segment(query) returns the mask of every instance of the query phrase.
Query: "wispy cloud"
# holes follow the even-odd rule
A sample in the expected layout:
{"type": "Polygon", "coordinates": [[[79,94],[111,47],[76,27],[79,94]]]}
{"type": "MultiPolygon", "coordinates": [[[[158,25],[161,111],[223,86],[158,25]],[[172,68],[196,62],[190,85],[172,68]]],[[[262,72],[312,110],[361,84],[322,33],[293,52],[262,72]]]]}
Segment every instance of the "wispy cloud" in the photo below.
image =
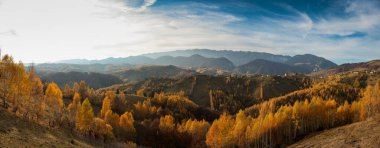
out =
{"type": "Polygon", "coordinates": [[[281,5],[287,10],[294,14],[286,17],[263,17],[258,20],[254,18],[247,18],[235,15],[227,12],[219,11],[219,7],[213,7],[209,8],[194,4],[190,6],[188,5],[180,5],[170,6],[170,12],[165,6],[154,9],[154,12],[140,14],[136,15],[124,14],[128,26],[133,28],[130,33],[134,38],[127,41],[115,44],[101,45],[94,47],[99,50],[108,50],[127,51],[134,50],[142,52],[149,52],[178,49],[199,48],[242,50],[260,51],[291,55],[308,53],[317,54],[339,62],[344,58],[356,58],[365,60],[378,57],[373,56],[380,52],[374,50],[378,44],[372,38],[368,37],[378,28],[380,15],[378,8],[370,0],[366,5],[362,5],[357,1],[347,1],[345,11],[349,13],[345,19],[337,16],[323,17],[313,19],[306,13],[287,5],[281,5]],[[362,54],[364,50],[368,54],[362,54]]]}
{"type": "Polygon", "coordinates": [[[117,8],[124,12],[143,12],[146,10],[156,2],[156,0],[100,0],[112,7],[117,8]]]}
{"type": "Polygon", "coordinates": [[[0,44],[26,59],[32,56],[25,51],[35,50],[49,54],[57,60],[68,57],[78,58],[85,54],[90,59],[112,56],[117,57],[136,55],[143,53],[183,49],[199,48],[258,51],[290,55],[310,53],[319,55],[340,63],[346,59],[356,59],[365,60],[377,58],[380,53],[380,9],[379,2],[368,0],[348,0],[341,4],[343,15],[336,15],[332,12],[325,15],[313,15],[306,11],[300,10],[288,4],[280,4],[281,13],[270,9],[253,4],[248,5],[235,3],[189,2],[161,3],[155,0],[89,0],[85,1],[69,0],[62,1],[40,0],[36,2],[28,2],[27,6],[19,5],[25,0],[13,0],[4,2],[4,8],[0,7],[0,19],[4,21],[0,25],[0,30],[16,30],[20,36],[16,39],[0,36],[0,44]],[[56,51],[66,51],[60,54],[56,51]]]}
{"type": "Polygon", "coordinates": [[[15,30],[7,30],[9,31],[0,32],[0,35],[7,36],[18,36],[15,30]]]}
{"type": "Polygon", "coordinates": [[[134,37],[121,43],[106,45],[99,45],[94,48],[99,50],[103,49],[106,50],[115,49],[119,51],[129,52],[131,50],[135,50],[140,49],[140,52],[150,52],[166,50],[196,48],[227,48],[232,46],[236,47],[235,44],[228,44],[232,42],[241,42],[241,38],[238,34],[234,34],[235,31],[226,26],[241,21],[244,19],[231,14],[217,11],[213,11],[219,7],[215,6],[208,6],[198,3],[193,3],[189,5],[177,5],[174,7],[170,7],[170,12],[166,6],[157,8],[153,12],[145,13],[130,13],[122,14],[121,17],[125,19],[125,22],[128,27],[128,33],[134,37]]]}
{"type": "Polygon", "coordinates": [[[314,29],[314,33],[321,34],[325,34],[348,35],[353,34],[356,32],[365,32],[369,33],[380,26],[380,1],[376,1],[366,0],[362,1],[358,0],[352,1],[347,1],[347,7],[344,9],[348,16],[343,18],[335,16],[336,17],[326,18],[320,19],[314,29]]]}

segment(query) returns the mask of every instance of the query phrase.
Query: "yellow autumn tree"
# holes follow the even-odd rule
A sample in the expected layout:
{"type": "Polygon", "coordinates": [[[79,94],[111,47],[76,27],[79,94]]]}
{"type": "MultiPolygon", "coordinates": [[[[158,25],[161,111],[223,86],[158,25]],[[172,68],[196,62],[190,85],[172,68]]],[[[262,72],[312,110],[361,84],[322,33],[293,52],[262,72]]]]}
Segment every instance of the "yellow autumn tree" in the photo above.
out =
{"type": "Polygon", "coordinates": [[[72,91],[69,85],[67,83],[64,88],[64,89],[63,93],[64,97],[69,97],[73,95],[72,91]]]}
{"type": "Polygon", "coordinates": [[[113,140],[115,138],[113,133],[112,130],[113,129],[111,125],[107,124],[106,123],[103,119],[99,118],[95,118],[93,123],[92,125],[92,129],[94,132],[94,136],[104,140],[104,141],[113,140]]]}
{"type": "Polygon", "coordinates": [[[206,135],[206,142],[207,146],[212,147],[225,147],[232,146],[233,142],[230,135],[229,137],[229,135],[235,123],[234,119],[229,115],[228,115],[225,113],[223,113],[220,117],[220,118],[214,121],[206,135]]]}
{"type": "Polygon", "coordinates": [[[43,115],[43,111],[45,107],[43,100],[44,93],[43,92],[43,85],[40,79],[37,74],[36,74],[33,66],[32,66],[29,72],[29,78],[31,87],[30,96],[31,101],[29,106],[30,108],[31,113],[34,115],[37,122],[41,119],[43,115]]]}
{"type": "Polygon", "coordinates": [[[28,118],[31,110],[32,109],[30,105],[31,105],[32,101],[30,96],[31,90],[31,86],[29,78],[29,76],[26,72],[24,65],[20,62],[17,66],[18,70],[18,80],[16,81],[17,85],[17,95],[15,99],[18,103],[15,103],[19,105],[19,110],[17,111],[22,114],[24,118],[28,118]]]}
{"type": "Polygon", "coordinates": [[[135,136],[136,132],[136,131],[133,124],[134,124],[134,119],[132,113],[128,112],[125,112],[124,114],[120,116],[119,122],[119,126],[123,131],[127,137],[131,138],[135,136]]]}
{"type": "Polygon", "coordinates": [[[151,100],[149,99],[145,100],[144,100],[142,104],[140,101],[135,104],[134,105],[134,115],[136,118],[137,119],[141,119],[148,118],[152,115],[156,113],[158,109],[154,106],[151,104],[151,100]]]}
{"type": "Polygon", "coordinates": [[[336,112],[337,120],[337,124],[342,125],[346,124],[351,122],[350,111],[350,105],[346,100],[345,103],[343,105],[339,106],[336,112]]]}
{"type": "MultiPolygon", "coordinates": [[[[75,93],[79,93],[77,94],[81,93],[79,91],[80,87],[78,83],[76,81],[73,85],[72,91],[75,93]]],[[[82,99],[82,98],[81,97],[81,99],[82,99]]]]}
{"type": "Polygon", "coordinates": [[[89,130],[90,132],[91,125],[94,119],[94,115],[93,110],[91,104],[88,99],[87,97],[83,102],[80,108],[82,109],[79,111],[78,112],[76,126],[77,130],[83,134],[88,134],[89,130]]]}
{"type": "Polygon", "coordinates": [[[48,85],[46,90],[45,93],[45,102],[47,109],[47,113],[49,120],[49,125],[52,124],[54,124],[54,122],[60,122],[61,119],[64,106],[64,104],[62,98],[62,93],[57,84],[53,82],[48,85]]]}
{"type": "Polygon", "coordinates": [[[361,106],[360,113],[360,118],[361,120],[365,120],[367,118],[371,117],[376,114],[380,112],[380,85],[378,81],[374,86],[370,85],[366,88],[363,96],[359,102],[361,106]]]}
{"type": "Polygon", "coordinates": [[[1,60],[0,72],[1,84],[1,97],[3,101],[2,102],[3,107],[7,108],[9,104],[8,105],[8,100],[9,102],[11,96],[10,86],[11,85],[15,83],[12,83],[12,78],[14,75],[14,69],[15,64],[12,57],[6,54],[6,55],[3,56],[1,60]]]}
{"type": "Polygon", "coordinates": [[[207,121],[203,120],[202,121],[194,120],[188,119],[190,120],[185,121],[181,124],[178,125],[177,129],[179,133],[186,133],[190,135],[191,135],[192,139],[191,143],[191,147],[206,147],[205,143],[204,142],[206,139],[206,134],[210,126],[210,125],[207,121]]]}
{"type": "Polygon", "coordinates": [[[73,114],[74,115],[75,115],[78,109],[78,103],[80,103],[80,95],[77,93],[75,93],[73,97],[72,104],[71,102],[68,106],[68,109],[69,113],[73,114]]]}
{"type": "Polygon", "coordinates": [[[107,96],[110,101],[111,108],[114,108],[115,107],[115,103],[116,97],[115,91],[107,91],[105,94],[105,98],[107,98],[107,96]]]}
{"type": "Polygon", "coordinates": [[[80,93],[81,99],[87,98],[85,97],[88,97],[88,87],[86,83],[84,83],[86,82],[82,80],[81,82],[80,80],[79,87],[79,91],[78,89],[79,93],[78,91],[79,95],[80,93]]]}
{"type": "Polygon", "coordinates": [[[239,147],[247,147],[246,142],[247,139],[245,135],[245,132],[248,125],[251,121],[252,119],[246,116],[243,110],[240,110],[236,116],[236,119],[235,124],[232,129],[232,130],[229,135],[234,142],[238,144],[239,147]]]}
{"type": "Polygon", "coordinates": [[[103,101],[102,106],[100,117],[104,119],[106,114],[110,109],[111,111],[111,101],[109,97],[107,96],[106,96],[103,101]]]}
{"type": "Polygon", "coordinates": [[[28,112],[27,107],[29,105],[30,101],[30,96],[29,98],[30,92],[30,83],[29,78],[25,71],[24,65],[21,62],[17,64],[13,63],[9,63],[9,64],[6,70],[10,72],[8,78],[8,82],[6,85],[6,90],[7,92],[6,99],[8,99],[11,105],[11,109],[13,112],[23,114],[28,112]]]}
{"type": "Polygon", "coordinates": [[[165,132],[170,132],[174,130],[175,130],[174,117],[170,115],[166,115],[166,116],[160,118],[160,122],[159,127],[160,131],[165,132]]]}
{"type": "Polygon", "coordinates": [[[71,103],[69,104],[67,108],[69,121],[71,125],[74,125],[76,121],[76,116],[78,112],[81,108],[80,107],[81,104],[80,99],[80,95],[77,93],[75,93],[73,97],[73,99],[71,103]]]}
{"type": "Polygon", "coordinates": [[[108,124],[114,127],[117,127],[119,124],[119,119],[120,121],[119,117],[120,118],[118,114],[117,113],[113,113],[112,110],[108,110],[106,114],[105,113],[104,121],[108,124]]]}

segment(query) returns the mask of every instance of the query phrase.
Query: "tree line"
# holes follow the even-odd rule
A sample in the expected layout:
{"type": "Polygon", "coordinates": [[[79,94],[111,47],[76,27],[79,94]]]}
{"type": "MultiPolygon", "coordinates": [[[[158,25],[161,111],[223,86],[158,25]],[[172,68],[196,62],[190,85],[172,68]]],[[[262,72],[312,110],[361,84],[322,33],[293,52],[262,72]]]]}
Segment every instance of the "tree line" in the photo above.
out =
{"type": "Polygon", "coordinates": [[[111,91],[99,92],[91,88],[83,81],[76,83],[71,86],[67,85],[62,89],[54,82],[44,84],[32,68],[27,72],[22,62],[15,62],[11,56],[6,55],[1,59],[0,76],[0,88],[1,106],[19,117],[53,128],[62,128],[71,131],[79,136],[92,139],[115,146],[128,147],[145,146],[154,147],[282,147],[293,143],[310,133],[364,120],[380,113],[380,91],[379,82],[361,89],[360,82],[354,81],[354,85],[332,82],[314,84],[313,87],[294,92],[287,95],[262,102],[244,110],[235,103],[236,96],[217,90],[210,90],[210,102],[212,109],[199,106],[193,102],[182,92],[168,94],[162,93],[156,93],[151,97],[147,97],[142,101],[132,102],[122,91],[111,91]],[[234,113],[239,110],[236,115],[228,113],[234,113]],[[220,116],[219,112],[224,112],[220,116]]]}
{"type": "Polygon", "coordinates": [[[380,112],[380,81],[373,86],[369,85],[365,90],[361,98],[350,103],[347,100],[340,104],[336,100],[332,98],[313,97],[312,99],[300,99],[304,101],[297,100],[294,104],[288,104],[277,107],[274,101],[265,101],[259,105],[259,112],[257,117],[248,115],[245,111],[241,110],[234,116],[225,113],[218,119],[213,122],[207,134],[206,141],[207,146],[212,147],[283,147],[291,144],[310,133],[348,124],[355,122],[364,120],[377,114],[380,112]]]}

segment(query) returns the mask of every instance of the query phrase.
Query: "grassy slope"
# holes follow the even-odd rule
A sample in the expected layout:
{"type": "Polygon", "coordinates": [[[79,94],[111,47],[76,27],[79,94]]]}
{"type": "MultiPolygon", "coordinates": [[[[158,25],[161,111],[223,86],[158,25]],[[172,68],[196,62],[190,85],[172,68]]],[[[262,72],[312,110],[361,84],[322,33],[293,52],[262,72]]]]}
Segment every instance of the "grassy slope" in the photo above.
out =
{"type": "Polygon", "coordinates": [[[325,131],[319,133],[313,134],[305,138],[299,142],[289,147],[295,148],[314,147],[324,147],[339,148],[358,147],[375,148],[380,146],[380,116],[369,119],[366,121],[359,122],[325,131]]]}
{"type": "Polygon", "coordinates": [[[57,129],[49,129],[35,123],[23,120],[9,113],[2,109],[0,109],[0,147],[93,147],[80,140],[68,132],[57,129]]]}

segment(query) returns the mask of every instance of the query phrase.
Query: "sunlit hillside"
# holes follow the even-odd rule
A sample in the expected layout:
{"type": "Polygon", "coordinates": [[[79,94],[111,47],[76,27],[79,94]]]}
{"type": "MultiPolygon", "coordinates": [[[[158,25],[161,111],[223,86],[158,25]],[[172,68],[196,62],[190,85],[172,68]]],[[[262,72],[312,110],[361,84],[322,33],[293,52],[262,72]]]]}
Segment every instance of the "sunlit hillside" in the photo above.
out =
{"type": "Polygon", "coordinates": [[[60,147],[149,148],[279,148],[330,147],[334,148],[357,147],[379,148],[380,127],[380,0],[374,0],[207,0],[14,0],[0,0],[0,147],[60,147]]]}
{"type": "MultiPolygon", "coordinates": [[[[85,79],[89,81],[72,82],[59,86],[54,81],[62,78],[52,76],[53,80],[42,82],[33,66],[26,69],[22,63],[14,62],[11,56],[5,55],[1,61],[2,97],[1,104],[4,122],[0,124],[5,128],[2,137],[9,142],[5,144],[16,143],[23,145],[28,144],[10,140],[17,135],[26,138],[33,135],[44,136],[39,134],[48,133],[63,141],[59,144],[55,142],[45,144],[57,146],[61,144],[75,146],[91,146],[96,141],[107,147],[117,146],[128,147],[132,146],[195,147],[279,147],[290,145],[311,134],[325,130],[365,120],[377,115],[380,111],[380,73],[376,71],[359,71],[354,74],[350,71],[317,78],[304,75],[291,75],[275,76],[251,75],[219,76],[196,74],[192,76],[166,77],[152,77],[145,80],[139,80],[97,89],[90,87],[87,83],[91,84],[99,80],[85,79]],[[17,121],[34,123],[34,128],[26,128],[24,123],[19,125],[17,121]],[[13,128],[7,127],[13,120],[17,120],[13,128]],[[52,128],[60,131],[52,132],[52,128]]],[[[35,146],[42,142],[34,141],[29,144],[35,146]]],[[[87,75],[91,77],[96,75],[87,75]]]]}

